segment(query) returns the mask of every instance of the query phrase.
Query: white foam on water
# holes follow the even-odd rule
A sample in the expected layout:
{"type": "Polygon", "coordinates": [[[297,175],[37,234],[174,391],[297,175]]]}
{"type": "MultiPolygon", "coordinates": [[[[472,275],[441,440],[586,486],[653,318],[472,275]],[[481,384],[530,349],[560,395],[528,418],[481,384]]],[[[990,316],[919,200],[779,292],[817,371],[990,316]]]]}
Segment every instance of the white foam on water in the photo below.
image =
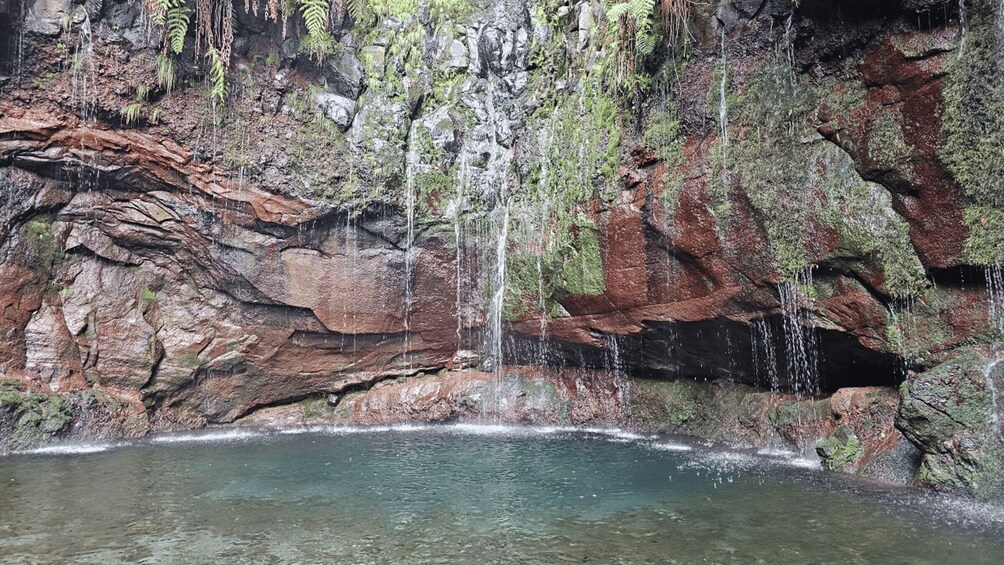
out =
{"type": "Polygon", "coordinates": [[[778,448],[763,448],[759,449],[755,452],[759,455],[770,457],[795,457],[799,455],[797,452],[789,450],[778,448]]]}
{"type": "Polygon", "coordinates": [[[694,450],[692,446],[684,444],[667,442],[655,442],[649,445],[654,449],[662,451],[682,452],[694,450]]]}
{"type": "Polygon", "coordinates": [[[153,443],[202,443],[223,442],[244,441],[265,436],[265,432],[243,429],[231,429],[218,431],[182,434],[167,434],[154,436],[149,439],[153,443]]]}
{"type": "Polygon", "coordinates": [[[372,433],[397,432],[411,432],[429,430],[434,429],[435,426],[414,424],[397,424],[393,425],[374,425],[370,426],[350,425],[320,425],[302,426],[287,428],[281,428],[275,431],[283,435],[294,435],[311,433],[315,433],[331,435],[346,435],[372,433]]]}
{"type": "Polygon", "coordinates": [[[942,516],[964,524],[991,524],[1000,525],[1004,524],[1004,507],[998,506],[992,503],[980,502],[959,498],[949,495],[935,495],[933,500],[939,509],[942,516]]]}
{"type": "Polygon", "coordinates": [[[73,454],[86,454],[103,452],[112,448],[112,444],[59,444],[17,451],[13,453],[22,454],[70,455],[73,454]]]}
{"type": "Polygon", "coordinates": [[[815,470],[822,470],[822,466],[820,460],[809,457],[801,456],[795,456],[788,458],[784,458],[779,461],[783,465],[795,468],[815,470]]]}

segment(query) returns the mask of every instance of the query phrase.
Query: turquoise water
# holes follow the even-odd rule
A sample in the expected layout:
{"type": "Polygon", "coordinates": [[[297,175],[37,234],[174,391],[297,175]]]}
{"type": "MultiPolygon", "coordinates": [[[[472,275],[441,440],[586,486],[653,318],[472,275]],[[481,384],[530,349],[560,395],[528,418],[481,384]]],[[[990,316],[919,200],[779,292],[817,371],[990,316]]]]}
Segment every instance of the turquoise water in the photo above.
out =
{"type": "Polygon", "coordinates": [[[259,434],[232,431],[209,436],[168,436],[125,445],[69,449],[95,453],[23,454],[0,458],[0,561],[8,563],[509,563],[1000,563],[1004,557],[1004,516],[997,509],[870,484],[809,469],[810,464],[789,455],[725,452],[625,434],[466,427],[392,430],[324,430],[294,434],[259,434]]]}

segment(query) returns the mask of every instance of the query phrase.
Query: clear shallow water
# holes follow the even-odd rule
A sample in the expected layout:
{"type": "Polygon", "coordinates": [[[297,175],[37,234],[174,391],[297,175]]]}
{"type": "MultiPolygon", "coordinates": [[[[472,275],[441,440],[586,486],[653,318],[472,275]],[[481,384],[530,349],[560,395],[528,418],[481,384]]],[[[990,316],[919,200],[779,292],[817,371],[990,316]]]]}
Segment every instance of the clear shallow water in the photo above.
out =
{"type": "Polygon", "coordinates": [[[26,453],[0,459],[0,561],[7,563],[67,562],[300,563],[939,563],[1000,563],[1004,557],[1004,513],[995,508],[876,486],[807,469],[808,463],[783,453],[730,453],[622,433],[576,433],[555,429],[516,431],[499,427],[413,428],[401,430],[318,429],[271,435],[232,431],[162,437],[129,445],[60,449],[88,453],[26,453]]]}

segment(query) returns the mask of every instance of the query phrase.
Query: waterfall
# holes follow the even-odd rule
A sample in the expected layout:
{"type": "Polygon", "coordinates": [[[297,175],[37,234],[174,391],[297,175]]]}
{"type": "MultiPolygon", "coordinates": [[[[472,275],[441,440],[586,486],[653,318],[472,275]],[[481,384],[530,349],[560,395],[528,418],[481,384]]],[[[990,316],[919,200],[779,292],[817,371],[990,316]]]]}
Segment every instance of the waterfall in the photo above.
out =
{"type": "Polygon", "coordinates": [[[723,28],[721,34],[721,72],[719,110],[719,134],[721,141],[721,154],[722,182],[725,191],[728,191],[729,184],[728,159],[728,146],[729,148],[728,127],[727,91],[728,75],[728,66],[726,48],[726,38],[725,29],[723,28]]]}
{"type": "Polygon", "coordinates": [[[805,394],[812,395],[818,394],[820,390],[817,353],[817,339],[811,318],[811,298],[808,294],[812,287],[812,274],[810,266],[790,279],[777,284],[782,315],[785,349],[785,363],[789,385],[797,395],[805,394]]]}
{"type": "Polygon", "coordinates": [[[985,267],[985,273],[988,297],[988,321],[993,329],[997,332],[997,339],[1000,339],[1004,334],[1004,270],[1001,263],[996,263],[985,267]]]}
{"type": "MultiPolygon", "coordinates": [[[[414,256],[415,222],[415,193],[414,178],[417,155],[409,151],[405,158],[406,192],[406,234],[404,259],[405,263],[404,274],[405,291],[404,306],[404,356],[410,370],[412,364],[411,355],[411,314],[414,298],[414,256]]],[[[411,137],[409,129],[409,138],[411,137]]]]}
{"type": "Polygon", "coordinates": [[[79,27],[77,49],[73,57],[72,68],[72,80],[71,103],[78,107],[81,118],[87,120],[94,116],[97,105],[96,78],[96,71],[93,59],[93,52],[91,24],[86,10],[82,10],[83,20],[79,27]]]}
{"type": "Polygon", "coordinates": [[[469,167],[470,159],[468,153],[463,153],[460,157],[460,165],[458,169],[458,179],[453,207],[453,225],[456,248],[455,259],[455,306],[457,350],[463,349],[462,331],[464,316],[463,301],[462,297],[463,293],[463,242],[462,223],[465,204],[465,189],[470,177],[469,167]]]}
{"type": "Polygon", "coordinates": [[[777,357],[770,325],[766,318],[758,318],[751,323],[751,336],[752,358],[755,382],[759,386],[766,386],[773,392],[780,392],[780,382],[777,367],[777,357]]]}
{"type": "Polygon", "coordinates": [[[491,298],[489,305],[488,351],[490,368],[495,373],[496,391],[499,391],[503,364],[503,323],[505,315],[506,269],[510,218],[509,185],[509,169],[512,158],[512,149],[501,145],[499,137],[500,129],[505,133],[510,131],[506,117],[496,111],[496,86],[489,81],[486,102],[486,112],[491,133],[486,173],[487,191],[494,196],[494,209],[491,214],[490,223],[491,232],[496,233],[490,280],[491,298]]]}
{"type": "Polygon", "coordinates": [[[995,360],[987,364],[984,369],[984,375],[988,390],[991,396],[990,403],[990,421],[996,433],[1001,434],[1000,421],[998,409],[998,393],[993,373],[996,367],[1004,358],[1000,357],[995,360]]]}

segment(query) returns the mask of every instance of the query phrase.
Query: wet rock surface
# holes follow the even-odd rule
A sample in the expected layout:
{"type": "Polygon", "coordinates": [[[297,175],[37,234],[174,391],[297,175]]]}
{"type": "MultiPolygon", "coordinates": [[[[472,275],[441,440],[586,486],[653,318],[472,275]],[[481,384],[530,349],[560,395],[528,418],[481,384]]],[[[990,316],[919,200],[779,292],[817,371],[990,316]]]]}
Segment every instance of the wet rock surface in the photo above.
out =
{"type": "MultiPolygon", "coordinates": [[[[592,2],[553,12],[532,2],[491,2],[463,14],[376,18],[367,33],[354,33],[349,18],[334,22],[338,52],[319,62],[269,20],[237,10],[229,99],[217,108],[202,93],[206,69],[197,59],[177,57],[176,84],[169,90],[156,78],[156,53],[133,2],[41,2],[23,14],[10,2],[0,2],[0,36],[18,39],[0,46],[0,369],[22,400],[3,404],[3,439],[30,427],[32,441],[132,434],[237,421],[316,402],[341,420],[368,423],[489,417],[525,422],[612,423],[627,417],[643,428],[812,449],[818,439],[835,438],[823,452],[836,467],[900,479],[922,450],[921,482],[983,491],[991,428],[974,415],[987,402],[977,369],[948,369],[959,345],[992,341],[982,268],[969,257],[971,198],[945,162],[942,122],[948,105],[944,92],[958,49],[957,6],[934,2],[749,2],[718,2],[692,13],[693,56],[682,62],[660,47],[641,70],[656,78],[661,67],[680,74],[671,87],[611,96],[595,73],[610,63],[602,5],[592,2]],[[790,351],[793,318],[814,344],[819,397],[784,396],[799,386],[790,351]],[[781,300],[792,257],[811,274],[797,306],[781,300]],[[64,398],[72,423],[58,429],[34,396],[64,398]],[[500,317],[507,363],[539,368],[493,367],[488,341],[500,317]],[[508,281],[499,317],[490,304],[500,247],[508,281]],[[616,380],[628,376],[637,380],[629,399],[616,380]],[[499,245],[503,216],[514,235],[499,245]],[[863,448],[844,458],[853,437],[863,448]],[[900,401],[898,431],[889,419],[900,401]],[[776,53],[790,64],[778,75],[776,53]],[[507,404],[485,403],[493,393],[507,404]]],[[[23,439],[0,444],[4,451],[32,443],[23,439]]]]}

